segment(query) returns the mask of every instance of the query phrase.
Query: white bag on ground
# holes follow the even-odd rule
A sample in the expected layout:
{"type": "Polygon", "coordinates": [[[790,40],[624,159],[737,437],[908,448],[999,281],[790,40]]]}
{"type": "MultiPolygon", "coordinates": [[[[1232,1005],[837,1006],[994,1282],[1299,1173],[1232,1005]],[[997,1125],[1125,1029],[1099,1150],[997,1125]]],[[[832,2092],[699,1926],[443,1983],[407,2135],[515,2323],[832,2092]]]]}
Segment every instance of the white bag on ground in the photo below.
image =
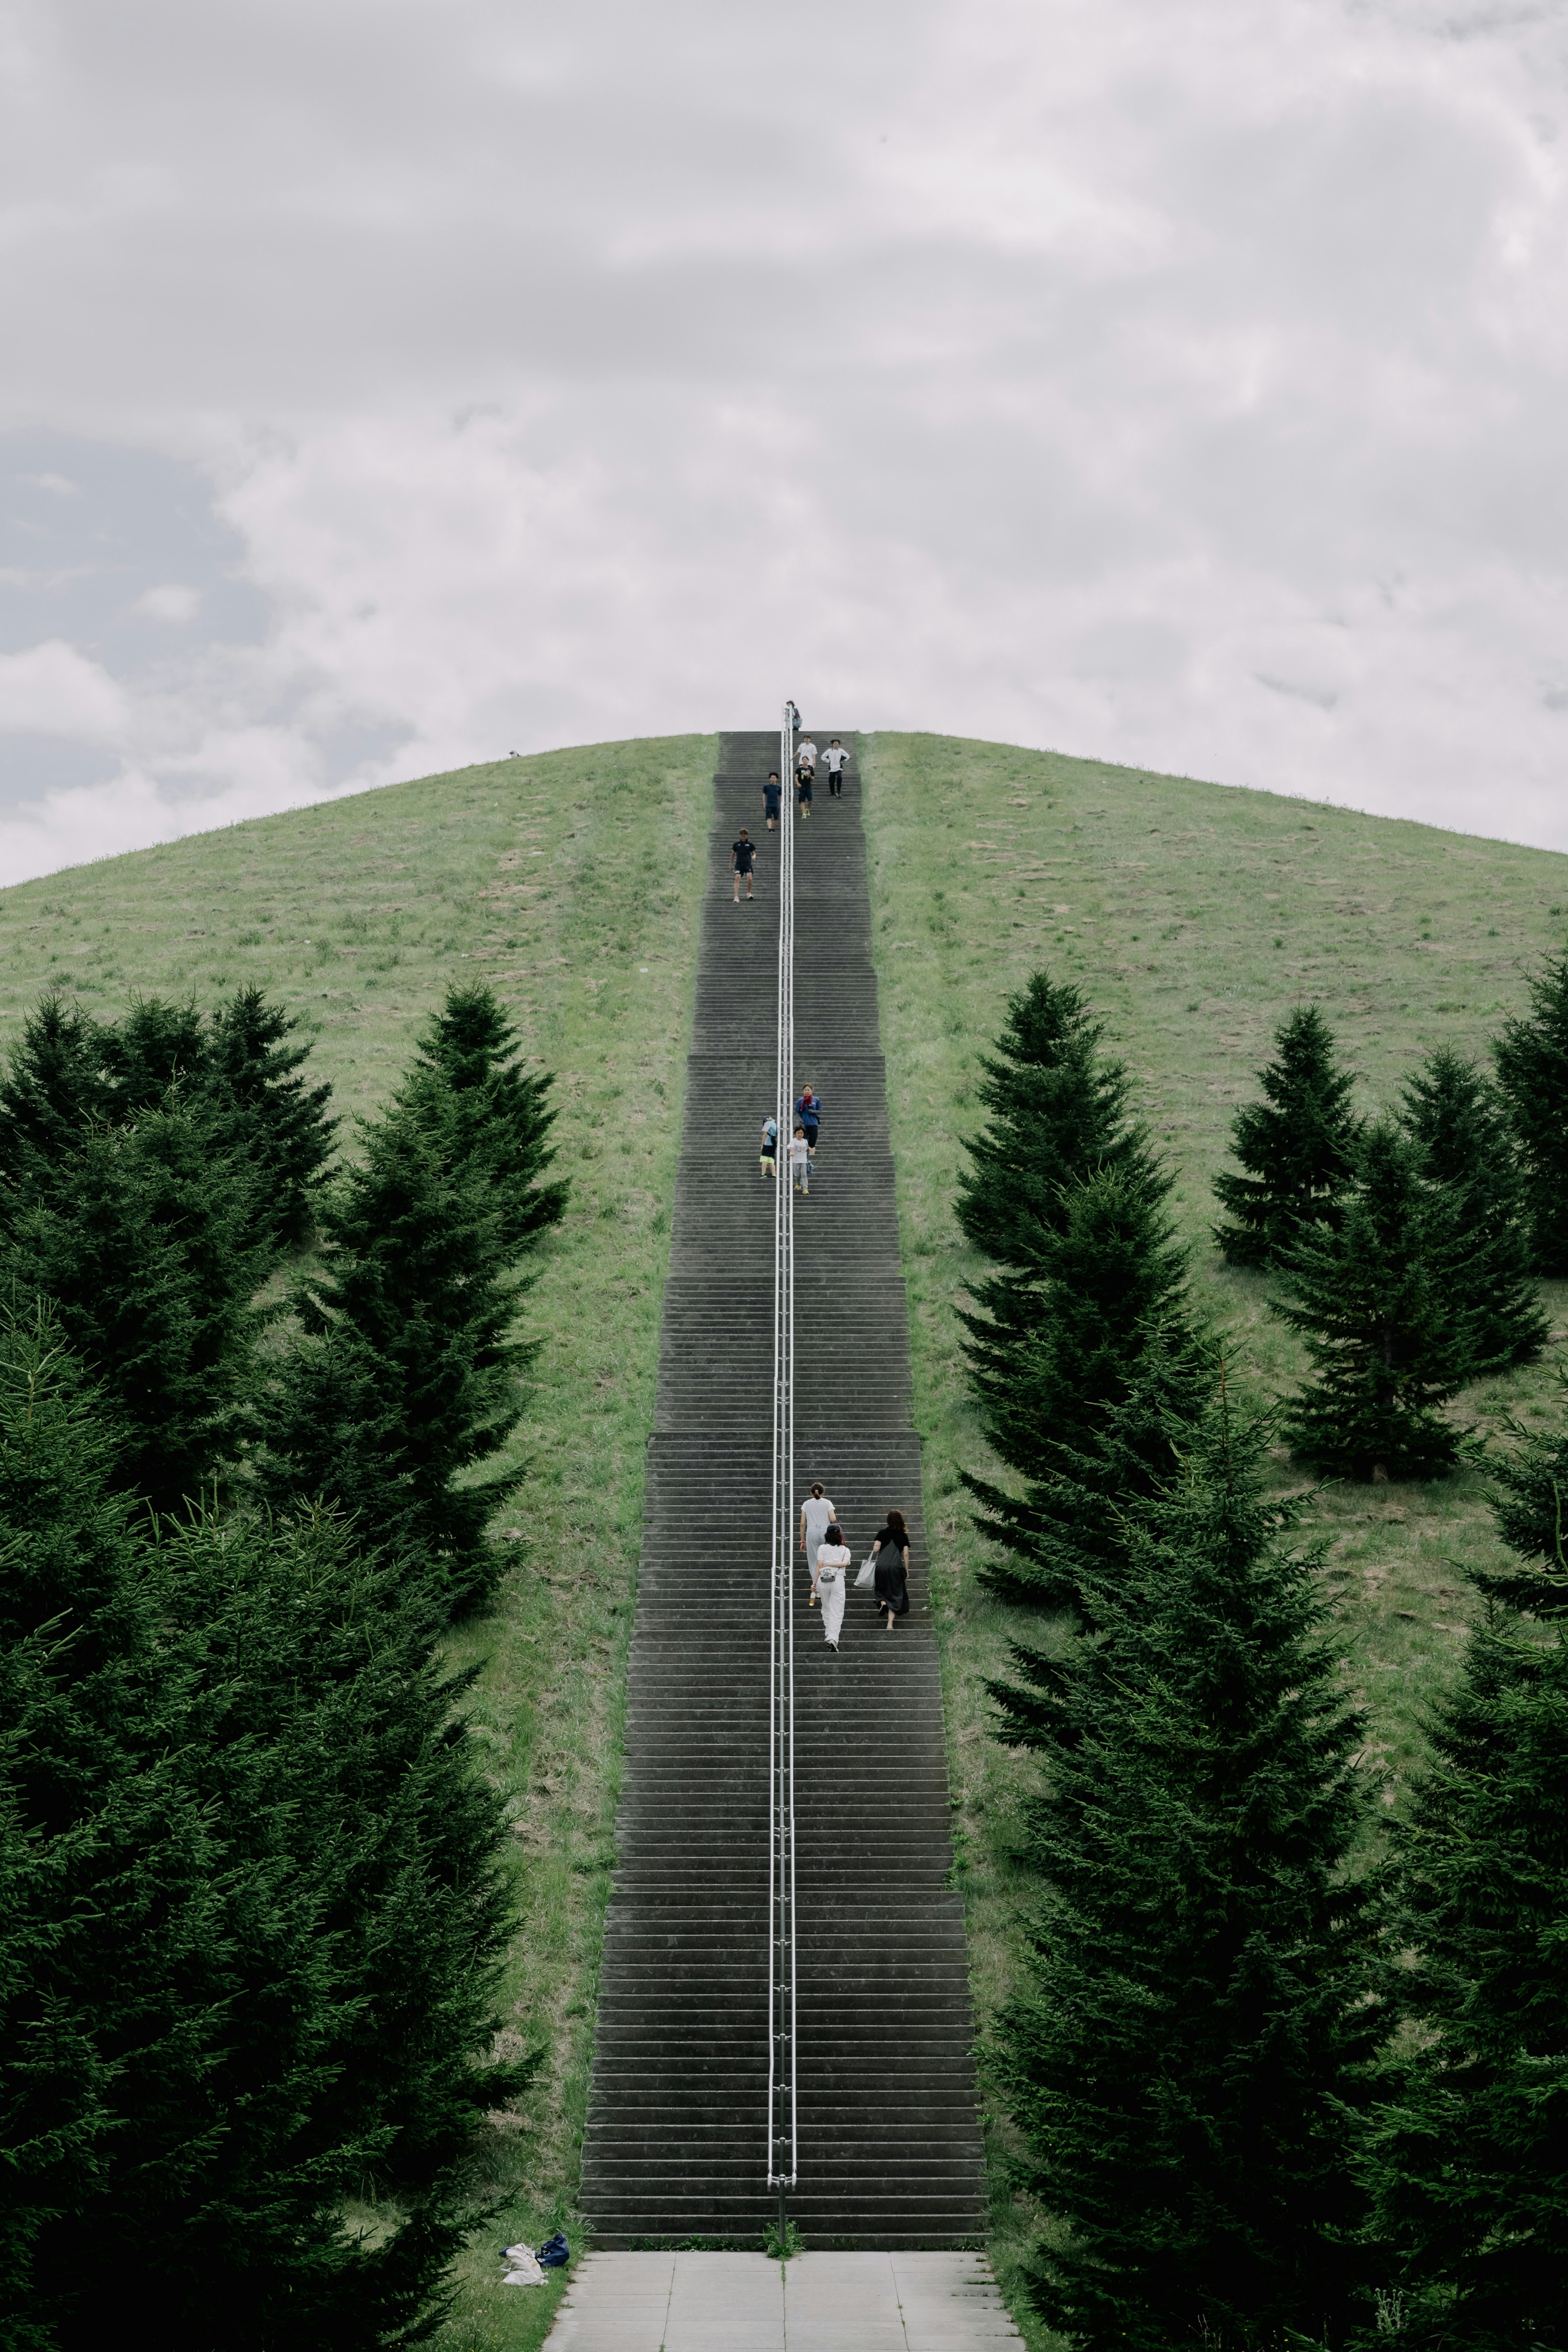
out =
{"type": "Polygon", "coordinates": [[[501,2284],[505,2285],[532,2285],[545,2283],[546,2274],[540,2264],[532,2249],[525,2244],[504,2249],[503,2259],[508,2267],[501,2284]]]}

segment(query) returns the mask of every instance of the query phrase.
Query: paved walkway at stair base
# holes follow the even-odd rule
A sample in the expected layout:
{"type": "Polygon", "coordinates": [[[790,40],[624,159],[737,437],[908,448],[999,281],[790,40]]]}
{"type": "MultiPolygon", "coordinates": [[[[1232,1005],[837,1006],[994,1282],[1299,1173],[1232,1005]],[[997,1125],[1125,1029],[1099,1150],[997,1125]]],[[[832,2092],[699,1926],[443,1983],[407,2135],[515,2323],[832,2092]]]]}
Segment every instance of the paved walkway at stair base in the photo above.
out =
{"type": "Polygon", "coordinates": [[[593,2253],[580,2263],[547,2343],[547,2352],[1022,2352],[1023,2340],[1004,2308],[988,2266],[980,2254],[949,2252],[806,2252],[783,2266],[758,2254],[689,2252],[593,2253]]]}

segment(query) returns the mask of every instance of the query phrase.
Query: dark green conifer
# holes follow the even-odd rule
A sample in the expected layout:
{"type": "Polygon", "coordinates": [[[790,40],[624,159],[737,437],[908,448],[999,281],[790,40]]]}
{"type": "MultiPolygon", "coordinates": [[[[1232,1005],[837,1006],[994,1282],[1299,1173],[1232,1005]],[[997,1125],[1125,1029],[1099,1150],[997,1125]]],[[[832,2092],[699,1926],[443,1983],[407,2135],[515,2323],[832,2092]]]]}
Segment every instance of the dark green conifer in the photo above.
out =
{"type": "MultiPolygon", "coordinates": [[[[969,1473],[963,1482],[983,1508],[975,1523],[1006,1555],[982,1573],[1002,1597],[1037,1606],[1062,1606],[1074,1597],[1063,1547],[1072,1548],[1084,1508],[1079,1493],[1089,1470],[1106,1419],[1156,1367],[1165,1406],[1189,1391],[1202,1356],[1189,1304],[1187,1257],[1158,1198],[1157,1181],[1104,1170],[1065,1190],[1060,1202],[1061,1230],[1041,1232],[1028,1275],[1014,1272],[978,1287],[979,1303],[989,1316],[964,1316],[971,1375],[989,1441],[1006,1466],[1026,1483],[1021,1497],[969,1473]]],[[[1115,1477],[1132,1477],[1166,1465],[1163,1423],[1137,1437],[1124,1425],[1115,1477]]]]}
{"type": "Polygon", "coordinates": [[[187,1099],[194,1099],[208,1092],[211,1077],[210,1044],[202,1017],[194,1002],[175,1006],[155,998],[133,998],[122,1019],[102,1031],[108,1087],[108,1116],[115,1124],[131,1125],[141,1113],[162,1107],[173,1089],[187,1099]]]}
{"type": "Polygon", "coordinates": [[[1552,1277],[1568,1275],[1568,955],[1566,951],[1530,981],[1531,1013],[1506,1024],[1493,1048],[1500,1089],[1506,1100],[1523,1165],[1531,1224],[1534,1263],[1537,1272],[1552,1277]]]}
{"type": "Polygon", "coordinates": [[[1012,1653],[1016,1681],[995,1688],[1005,1742],[1037,1748],[1047,1766],[1043,1792],[1028,1805],[1023,1861],[1037,1881],[1022,1986],[1000,2021],[998,2067],[1026,2144],[1028,2187],[1067,2230],[1034,2263],[1030,2289],[1041,2315],[1090,2352],[1173,2352],[1177,2347],[1344,2343],[1358,2284],[1354,2239],[1363,2210],[1348,2146],[1358,2077],[1380,2028],[1358,1998],[1366,1983],[1362,1901],[1347,1874],[1363,1816],[1350,1769],[1360,1729],[1322,1632],[1313,1556],[1292,1553],[1283,1541],[1301,1506],[1266,1499],[1262,1472],[1271,1425],[1234,1426],[1222,1394],[1169,1429],[1172,1467],[1163,1486],[1107,1514],[1103,1559],[1084,1574],[1089,1632],[1012,1653]]]}
{"type": "Polygon", "coordinates": [[[252,1302],[270,1266],[269,1252],[258,1241],[254,1175],[247,1160],[226,1150],[209,1105],[199,1094],[187,1104],[177,1094],[126,1128],[89,1128],[68,1157],[52,1165],[34,1160],[31,1179],[0,1200],[0,1278],[17,1297],[41,1294],[54,1302],[68,1339],[108,1393],[123,1439],[121,1473],[155,1509],[168,1513],[195,1496],[230,1454],[252,1379],[254,1347],[262,1318],[252,1302]]]}
{"type": "MultiPolygon", "coordinates": [[[[1058,1230],[1063,1223],[1062,1192],[1097,1168],[1122,1171],[1137,1184],[1148,1184],[1154,1173],[1143,1131],[1129,1116],[1126,1070],[1100,1051],[1102,1033],[1075,985],[1053,983],[1042,970],[1007,1003],[1005,1022],[991,1055],[982,1059],[979,1095],[992,1123],[964,1145],[972,1166],[959,1178],[958,1222],[970,1244],[1000,1265],[1032,1271],[1042,1233],[1058,1230]]],[[[1154,1179],[1162,1197],[1169,1184],[1154,1179]]]]}
{"type": "Polygon", "coordinates": [[[1286,1417],[1286,1432],[1298,1454],[1314,1464],[1358,1477],[1425,1478],[1444,1474],[1457,1460],[1460,1433],[1440,1412],[1475,1373],[1476,1362],[1472,1244],[1461,1231],[1449,1192],[1425,1178],[1415,1148],[1386,1121],[1368,1129],[1357,1148],[1355,1181],[1342,1202],[1339,1225],[1308,1228],[1280,1262],[1286,1294],[1273,1302],[1278,1314],[1304,1336],[1314,1375],[1286,1417]]]}
{"type": "Polygon", "coordinates": [[[0,2153],[8,2184],[0,2223],[0,2341],[80,2352],[124,2335],[127,2312],[156,2312],[160,2341],[258,2352],[294,2343],[370,2352],[429,2311],[444,2268],[471,2220],[459,2176],[478,2113],[515,2091],[521,2070],[486,2063],[507,1917],[496,1864],[497,1801],[475,1769],[449,1683],[430,1662],[440,1612],[398,1565],[368,1566],[330,1520],[292,1528],[197,1518],[162,1551],[135,1521],[92,1398],[47,1322],[0,1330],[0,1521],[8,1543],[0,1594],[0,1808],[10,1900],[0,1916],[0,2153]],[[345,2199],[395,2194],[404,2222],[373,2248],[342,2229],[345,2199]]]}
{"type": "Polygon", "coordinates": [[[1528,1562],[1519,1579],[1483,1579],[1493,1606],[1470,1636],[1458,1685],[1439,1697],[1430,1727],[1430,1761],[1394,1833],[1399,1895],[1388,1941],[1402,1956],[1388,1982],[1405,2032],[1390,2045],[1367,2169],[1377,2194],[1377,2228],[1392,2250],[1405,2340],[1417,2346],[1459,2345],[1484,2352],[1523,2352],[1562,2341],[1568,2297],[1568,1977],[1562,1952],[1568,1881],[1568,1556],[1558,1550],[1554,1503],[1547,1526],[1535,1517],[1565,1450],[1560,1434],[1510,1487],[1526,1524],[1503,1512],[1499,1521],[1528,1562]]]}
{"type": "Polygon", "coordinates": [[[243,1149],[258,1178],[258,1197],[265,1208],[269,1234],[279,1244],[298,1244],[310,1234],[338,1121],[328,1115],[331,1085],[310,1086],[301,1072],[311,1048],[291,1041],[300,1024],[252,986],[238,991],[212,1014],[209,1046],[211,1080],[235,1144],[243,1149]]]}
{"type": "Polygon", "coordinates": [[[1233,1265],[1260,1266],[1275,1263],[1311,1222],[1338,1223],[1340,1199],[1351,1181],[1358,1124],[1350,1108],[1353,1077],[1337,1067],[1334,1039],[1316,1005],[1296,1008],[1275,1034],[1279,1058],[1258,1074],[1266,1101],[1243,1107],[1233,1125],[1233,1150],[1246,1174],[1221,1173],[1214,1191],[1231,1222],[1214,1229],[1223,1255],[1233,1265]]]}
{"type": "Polygon", "coordinates": [[[363,1159],[320,1210],[326,1264],[300,1297],[306,1336],[279,1363],[260,1409],[262,1489],[279,1504],[328,1500],[349,1513],[365,1542],[422,1563],[440,1580],[454,1611],[479,1606],[492,1591],[498,1570],[483,1529],[500,1495],[515,1481],[515,1469],[495,1467],[479,1478],[464,1475],[497,1455],[521,1412],[521,1379],[534,1349],[510,1337],[517,1299],[489,1179],[454,1161],[436,1074],[412,1080],[388,1111],[361,1124],[363,1159]]]}
{"type": "Polygon", "coordinates": [[[1563,1575],[1568,1572],[1568,1376],[1560,1366],[1557,1370],[1560,1421],[1552,1430],[1524,1440],[1515,1452],[1492,1465],[1492,1507],[1500,1536],[1525,1566],[1511,1572],[1471,1570],[1471,1579],[1488,1598],[1516,1612],[1545,1618],[1559,1614],[1563,1575]]]}
{"type": "Polygon", "coordinates": [[[1402,1125],[1420,1154],[1423,1173],[1451,1194],[1458,1231],[1471,1247],[1459,1304],[1471,1312],[1477,1375],[1535,1361],[1550,1336],[1531,1271],[1528,1208],[1510,1129],[1499,1099],[1477,1069],[1451,1048],[1438,1047],[1428,1055],[1422,1070],[1405,1088],[1402,1125]]]}
{"type": "Polygon", "coordinates": [[[563,1216],[569,1186],[542,1180],[556,1156],[548,1138],[557,1114],[547,1099],[552,1078],[548,1073],[530,1073],[520,1065],[518,1035],[489,987],[481,984],[449,989],[443,1009],[420,1034],[415,1083],[408,1092],[409,1111],[432,1131],[440,1130],[454,1159],[489,1186],[501,1246],[509,1260],[530,1249],[563,1216]]]}
{"type": "Polygon", "coordinates": [[[0,1078],[0,1196],[15,1193],[36,1180],[37,1170],[55,1167],[79,1150],[85,1134],[108,1116],[107,1033],[78,1008],[66,1006],[58,996],[46,996],[24,1021],[21,1036],[11,1045],[5,1075],[0,1078]]]}

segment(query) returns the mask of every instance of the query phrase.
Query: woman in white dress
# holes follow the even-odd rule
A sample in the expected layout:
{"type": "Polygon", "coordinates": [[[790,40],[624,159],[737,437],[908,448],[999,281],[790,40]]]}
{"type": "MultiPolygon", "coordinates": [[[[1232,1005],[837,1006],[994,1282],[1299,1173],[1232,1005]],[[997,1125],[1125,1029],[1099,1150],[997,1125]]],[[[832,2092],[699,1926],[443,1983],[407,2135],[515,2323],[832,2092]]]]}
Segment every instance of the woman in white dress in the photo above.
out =
{"type": "Polygon", "coordinates": [[[826,1642],[837,1653],[845,1606],[847,1573],[851,1560],[851,1549],[845,1541],[841,1527],[836,1521],[827,1527],[824,1541],[817,1549],[812,1594],[815,1599],[820,1591],[823,1627],[826,1642]]]}

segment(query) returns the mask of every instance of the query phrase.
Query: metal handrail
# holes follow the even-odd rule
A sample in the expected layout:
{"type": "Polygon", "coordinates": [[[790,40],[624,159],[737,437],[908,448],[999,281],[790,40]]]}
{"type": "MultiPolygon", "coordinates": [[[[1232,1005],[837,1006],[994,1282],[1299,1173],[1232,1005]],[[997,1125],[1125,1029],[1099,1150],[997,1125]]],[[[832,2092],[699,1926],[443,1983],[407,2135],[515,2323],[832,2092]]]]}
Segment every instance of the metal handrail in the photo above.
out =
{"type": "Polygon", "coordinates": [[[794,862],[795,819],[792,791],[795,721],[794,704],[785,704],[781,729],[781,828],[779,870],[778,1010],[775,1080],[779,1132],[776,1157],[773,1350],[773,1550],[770,1643],[769,2032],[768,2187],[777,2191],[781,2252],[786,2227],[786,2193],[795,2185],[797,2148],[796,2074],[796,1986],[792,1522],[794,1497],[794,1323],[793,1181],[789,1155],[794,1117],[794,862]]]}

